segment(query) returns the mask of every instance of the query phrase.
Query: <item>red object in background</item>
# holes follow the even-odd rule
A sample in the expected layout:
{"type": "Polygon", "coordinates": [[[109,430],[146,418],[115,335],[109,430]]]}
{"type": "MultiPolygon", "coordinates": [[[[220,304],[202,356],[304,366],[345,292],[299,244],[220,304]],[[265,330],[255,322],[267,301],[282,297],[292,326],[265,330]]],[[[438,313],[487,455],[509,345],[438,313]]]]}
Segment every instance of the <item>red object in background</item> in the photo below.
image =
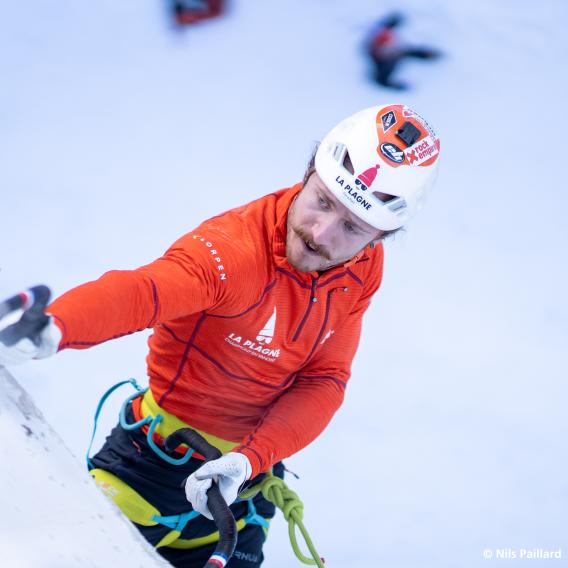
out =
{"type": "Polygon", "coordinates": [[[187,25],[219,16],[222,12],[224,7],[224,0],[179,0],[174,3],[174,15],[177,23],[181,25],[187,25]]]}
{"type": "Polygon", "coordinates": [[[391,46],[395,44],[396,40],[396,35],[395,31],[391,28],[381,28],[373,37],[371,41],[371,49],[373,53],[375,53],[383,48],[391,46]]]}

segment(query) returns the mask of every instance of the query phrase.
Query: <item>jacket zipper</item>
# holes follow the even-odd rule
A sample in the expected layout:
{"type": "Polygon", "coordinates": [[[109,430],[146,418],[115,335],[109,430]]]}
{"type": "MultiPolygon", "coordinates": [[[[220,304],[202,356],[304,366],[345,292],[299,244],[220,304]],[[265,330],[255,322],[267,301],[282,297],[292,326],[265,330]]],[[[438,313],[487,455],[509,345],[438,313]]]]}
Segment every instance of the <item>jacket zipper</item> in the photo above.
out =
{"type": "Polygon", "coordinates": [[[328,291],[326,299],[326,303],[324,317],[322,325],[312,348],[310,352],[303,365],[307,364],[318,345],[322,337],[324,331],[327,325],[330,310],[331,302],[331,298],[332,294],[338,290],[348,291],[348,287],[337,287],[328,291]]]}
{"type": "Polygon", "coordinates": [[[317,282],[319,276],[317,277],[311,276],[312,279],[309,302],[305,313],[303,318],[300,323],[292,339],[293,343],[297,340],[302,329],[303,329],[304,325],[308,318],[314,303],[316,303],[317,299],[315,295],[315,290],[317,282]]]}

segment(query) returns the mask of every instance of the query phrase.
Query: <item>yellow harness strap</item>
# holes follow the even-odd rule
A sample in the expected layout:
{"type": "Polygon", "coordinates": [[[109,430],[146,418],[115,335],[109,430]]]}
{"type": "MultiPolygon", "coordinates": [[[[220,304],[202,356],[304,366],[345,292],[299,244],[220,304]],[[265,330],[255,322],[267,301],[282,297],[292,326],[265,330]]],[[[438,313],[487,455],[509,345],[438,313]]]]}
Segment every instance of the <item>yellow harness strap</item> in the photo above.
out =
{"type": "MultiPolygon", "coordinates": [[[[160,512],[137,492],[115,475],[105,470],[95,468],[90,471],[92,476],[105,495],[115,503],[128,519],[137,524],[144,526],[154,526],[160,523],[154,519],[161,516],[160,512]]],[[[219,540],[219,532],[217,531],[205,536],[192,539],[180,539],[181,533],[176,530],[170,530],[155,547],[159,548],[165,546],[178,549],[191,549],[215,543],[219,540]]],[[[247,525],[244,518],[237,521],[237,531],[241,530],[247,525]]]]}
{"type": "Polygon", "coordinates": [[[112,500],[127,517],[134,523],[144,526],[153,526],[159,524],[154,520],[154,516],[160,516],[160,511],[148,502],[137,492],[115,475],[105,470],[94,468],[90,472],[96,483],[107,497],[112,500]]]}
{"type": "MultiPolygon", "coordinates": [[[[197,538],[191,539],[183,539],[179,538],[166,546],[177,549],[192,549],[215,543],[219,540],[219,532],[217,531],[212,534],[197,538]]],[[[241,519],[236,523],[237,531],[241,531],[246,525],[245,519],[241,519]]]]}
{"type": "Polygon", "coordinates": [[[140,403],[140,412],[143,418],[148,416],[153,417],[161,415],[163,419],[156,427],[156,433],[163,438],[167,438],[171,434],[177,430],[184,428],[191,428],[197,432],[203,437],[212,445],[217,448],[224,454],[230,451],[239,445],[239,442],[229,441],[204,432],[184,422],[158,405],[153,396],[151,389],[148,389],[143,396],[140,403]]]}

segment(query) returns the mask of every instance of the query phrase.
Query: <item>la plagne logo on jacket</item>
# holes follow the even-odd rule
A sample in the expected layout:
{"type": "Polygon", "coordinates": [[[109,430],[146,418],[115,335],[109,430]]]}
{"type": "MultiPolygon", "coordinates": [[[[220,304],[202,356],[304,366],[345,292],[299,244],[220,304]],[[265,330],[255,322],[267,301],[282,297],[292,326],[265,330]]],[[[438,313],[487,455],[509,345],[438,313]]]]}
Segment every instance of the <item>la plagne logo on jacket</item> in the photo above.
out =
{"type": "Polygon", "coordinates": [[[280,349],[275,349],[269,346],[273,340],[275,331],[277,314],[276,307],[274,307],[274,311],[261,329],[256,334],[254,340],[244,335],[233,332],[228,335],[225,339],[228,343],[258,358],[272,362],[276,360],[280,354],[280,349]]]}

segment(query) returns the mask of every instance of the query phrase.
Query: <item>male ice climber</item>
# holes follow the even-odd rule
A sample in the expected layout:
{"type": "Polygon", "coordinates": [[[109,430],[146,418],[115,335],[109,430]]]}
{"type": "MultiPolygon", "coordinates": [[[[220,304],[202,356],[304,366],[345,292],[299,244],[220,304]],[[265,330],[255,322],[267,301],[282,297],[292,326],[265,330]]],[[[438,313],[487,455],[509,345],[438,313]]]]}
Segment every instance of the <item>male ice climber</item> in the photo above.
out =
{"type": "Polygon", "coordinates": [[[310,163],[302,182],[211,218],[176,241],[162,257],[135,270],[113,270],[62,295],[48,307],[49,323],[35,336],[8,347],[0,344],[0,363],[5,365],[50,356],[63,349],[83,349],[151,327],[148,360],[149,389],[127,404],[125,419],[113,430],[100,452],[92,458],[92,473],[144,535],[175,567],[201,567],[214,549],[216,527],[210,519],[206,493],[214,476],[239,523],[238,544],[229,568],[260,567],[268,519],[274,515],[274,507],[260,495],[251,500],[237,500],[240,488],[269,472],[283,476],[282,460],[304,448],[324,430],[343,400],[361,330],[362,318],[382,280],[384,238],[401,228],[418,212],[436,177],[440,147],[437,135],[423,118],[405,105],[393,104],[365,109],[342,121],[325,136],[310,163]],[[205,463],[197,455],[180,465],[188,446],[179,446],[170,461],[163,458],[163,439],[183,425],[197,430],[224,454],[221,458],[205,463]],[[177,532],[163,519],[193,510],[199,513],[177,532]],[[154,521],[144,522],[145,510],[154,521]]]}

